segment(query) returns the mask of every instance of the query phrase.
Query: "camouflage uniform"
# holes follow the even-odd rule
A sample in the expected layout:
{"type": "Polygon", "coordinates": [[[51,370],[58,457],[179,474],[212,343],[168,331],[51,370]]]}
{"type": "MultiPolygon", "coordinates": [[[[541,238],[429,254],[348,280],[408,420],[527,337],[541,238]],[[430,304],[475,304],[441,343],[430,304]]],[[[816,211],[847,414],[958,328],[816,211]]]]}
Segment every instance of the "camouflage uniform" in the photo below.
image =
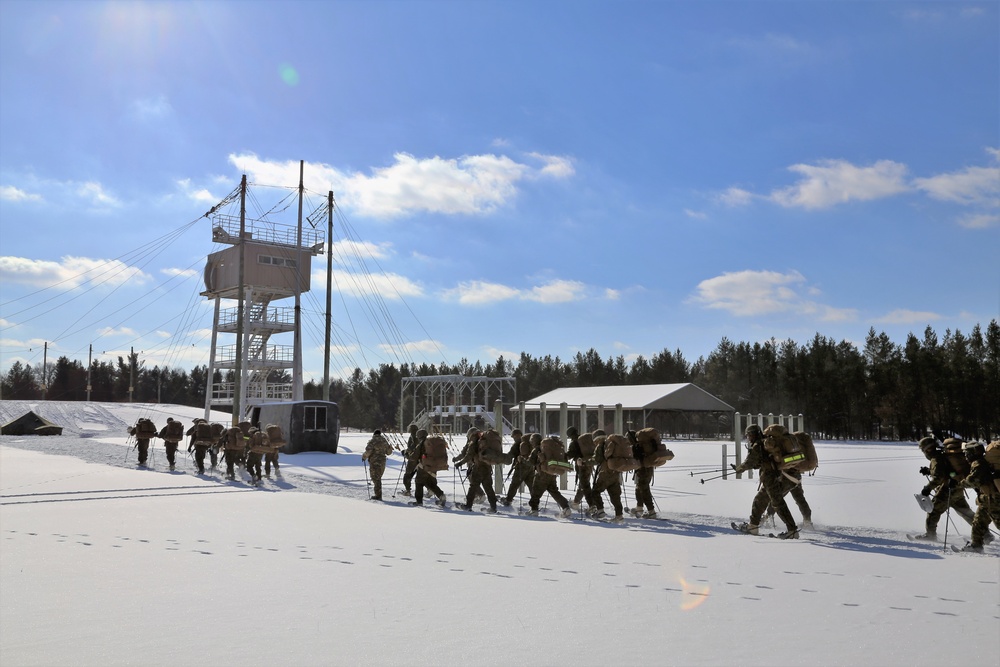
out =
{"type": "Polygon", "coordinates": [[[935,439],[929,437],[921,440],[919,445],[921,450],[930,462],[929,468],[921,468],[921,472],[930,477],[930,481],[921,491],[921,495],[926,496],[933,494],[933,507],[926,517],[926,533],[919,537],[931,540],[936,539],[937,527],[941,517],[951,507],[971,525],[975,514],[966,500],[961,477],[944,453],[937,448],[935,439]]]}
{"type": "Polygon", "coordinates": [[[223,434],[222,438],[224,445],[224,455],[226,460],[227,470],[227,478],[231,480],[235,478],[235,468],[236,464],[241,463],[245,454],[245,446],[246,442],[242,429],[236,425],[226,430],[223,434]]]}
{"type": "Polygon", "coordinates": [[[591,514],[597,518],[601,518],[604,514],[604,508],[602,494],[607,491],[615,511],[615,521],[623,521],[623,512],[621,474],[608,467],[605,452],[605,435],[601,432],[595,432],[594,440],[596,445],[593,460],[597,473],[592,492],[595,504],[595,511],[591,514]]]}
{"type": "MultiPolygon", "coordinates": [[[[140,433],[138,429],[138,423],[134,426],[128,428],[128,433],[136,437],[136,446],[138,453],[138,466],[145,466],[147,461],[151,436],[146,436],[140,437],[140,433]]],[[[157,432],[154,424],[152,427],[152,436],[155,436],[157,432]]]]}
{"type": "Polygon", "coordinates": [[[982,444],[977,447],[970,447],[966,449],[966,454],[971,460],[971,470],[962,482],[962,486],[976,489],[978,493],[977,502],[977,508],[972,522],[971,541],[967,548],[977,551],[982,550],[984,543],[992,541],[990,533],[990,522],[1000,530],[1000,492],[993,480],[996,473],[987,461],[983,460],[982,444]]]}
{"type": "Polygon", "coordinates": [[[578,429],[571,427],[566,431],[569,442],[567,449],[567,458],[574,462],[577,485],[577,489],[572,503],[573,507],[579,509],[582,500],[586,499],[588,508],[593,509],[595,505],[592,486],[593,464],[584,458],[580,445],[578,429]]]}
{"type": "Polygon", "coordinates": [[[466,446],[454,462],[456,466],[464,464],[468,464],[468,489],[464,509],[471,510],[477,495],[482,491],[488,499],[491,511],[495,512],[497,508],[497,497],[492,484],[493,466],[481,460],[479,456],[479,448],[480,432],[475,429],[470,429],[466,446]]]}
{"type": "Polygon", "coordinates": [[[176,427],[173,418],[168,417],[166,425],[159,432],[158,437],[163,440],[167,459],[171,470],[175,468],[175,457],[179,442],[183,438],[184,431],[180,422],[176,422],[176,427]]]}
{"type": "Polygon", "coordinates": [[[417,437],[418,429],[416,424],[410,424],[409,429],[409,436],[404,454],[406,461],[404,473],[402,478],[404,489],[401,494],[407,496],[411,495],[411,486],[413,478],[416,473],[420,458],[413,458],[412,454],[417,445],[418,441],[417,437]]]}
{"type": "Polygon", "coordinates": [[[414,437],[415,445],[410,455],[410,460],[415,462],[415,469],[414,478],[415,488],[413,505],[423,505],[424,488],[432,492],[438,499],[438,504],[442,506],[446,505],[446,496],[437,483],[436,472],[426,470],[420,463],[425,453],[425,447],[426,431],[420,430],[414,437]]]}
{"type": "Polygon", "coordinates": [[[373,500],[382,500],[382,478],[386,465],[386,459],[393,451],[391,446],[378,429],[368,442],[362,457],[362,461],[367,461],[374,489],[373,500]]]}
{"type": "Polygon", "coordinates": [[[566,516],[571,512],[568,500],[560,493],[556,476],[541,469],[542,458],[541,447],[541,436],[535,432],[531,439],[533,447],[529,460],[535,471],[531,487],[531,494],[529,502],[530,514],[537,515],[541,497],[546,491],[556,501],[566,516]]]}
{"type": "MultiPolygon", "coordinates": [[[[656,516],[656,511],[651,488],[655,468],[643,466],[633,471],[634,490],[636,505],[632,512],[635,516],[640,516],[645,508],[645,516],[652,518],[656,516]]],[[[636,457],[641,463],[649,453],[653,453],[646,449],[642,443],[638,442],[635,431],[629,430],[626,435],[633,448],[636,457]]]]}
{"type": "Polygon", "coordinates": [[[784,497],[799,483],[802,474],[792,471],[781,472],[771,454],[765,450],[763,435],[758,427],[752,426],[747,429],[747,437],[750,442],[750,450],[744,462],[739,466],[734,468],[738,474],[751,469],[758,469],[760,480],[759,490],[753,500],[748,527],[749,531],[756,531],[763,515],[769,504],[774,508],[777,514],[785,524],[790,535],[799,532],[784,497]]]}
{"type": "Polygon", "coordinates": [[[504,498],[500,499],[500,503],[506,506],[510,506],[521,485],[524,484],[530,488],[534,477],[534,467],[527,458],[521,456],[521,444],[527,444],[530,452],[530,438],[529,434],[522,434],[513,444],[508,452],[507,457],[508,462],[512,467],[509,484],[504,498]]]}
{"type": "Polygon", "coordinates": [[[267,437],[266,433],[260,431],[255,427],[249,428],[249,445],[246,452],[246,469],[254,482],[260,482],[262,478],[261,464],[263,453],[258,451],[256,453],[253,449],[260,446],[265,441],[267,437]]]}

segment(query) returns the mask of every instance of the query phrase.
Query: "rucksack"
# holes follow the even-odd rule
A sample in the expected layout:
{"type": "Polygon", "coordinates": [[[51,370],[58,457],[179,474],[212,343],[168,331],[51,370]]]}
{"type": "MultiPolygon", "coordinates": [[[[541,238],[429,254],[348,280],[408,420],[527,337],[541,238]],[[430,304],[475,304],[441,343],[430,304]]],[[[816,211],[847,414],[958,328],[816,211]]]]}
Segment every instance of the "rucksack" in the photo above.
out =
{"type": "Polygon", "coordinates": [[[1000,439],[990,443],[986,446],[984,460],[990,467],[993,473],[993,482],[998,492],[1000,492],[1000,439]]]}
{"type": "Polygon", "coordinates": [[[607,461],[607,466],[610,470],[620,472],[630,472],[642,467],[640,461],[635,458],[631,442],[624,435],[618,434],[612,434],[605,439],[605,457],[607,461]]]}
{"type": "Polygon", "coordinates": [[[436,435],[427,437],[424,442],[424,453],[420,462],[420,466],[425,470],[429,472],[436,472],[448,469],[448,458],[447,441],[441,436],[436,435]]]}
{"type": "Polygon", "coordinates": [[[231,427],[225,432],[224,439],[225,440],[224,447],[226,450],[230,450],[242,452],[245,448],[244,436],[242,430],[238,427],[231,427]]]}
{"type": "Polygon", "coordinates": [[[805,461],[806,457],[802,447],[798,439],[789,434],[786,428],[779,424],[772,424],[763,431],[764,438],[764,447],[780,470],[797,470],[799,465],[805,461]]]}
{"type": "Polygon", "coordinates": [[[798,431],[791,434],[797,440],[802,450],[804,457],[795,468],[798,472],[805,473],[815,470],[818,466],[818,458],[813,440],[808,433],[802,431],[798,431]]]}
{"type": "Polygon", "coordinates": [[[488,464],[493,465],[501,464],[505,462],[505,457],[502,446],[502,440],[500,435],[497,431],[490,429],[482,434],[479,440],[478,447],[478,456],[481,461],[488,464]]]}
{"type": "Polygon", "coordinates": [[[225,431],[225,427],[219,423],[211,423],[211,435],[213,440],[213,444],[218,443],[219,440],[223,435],[225,431]]]}
{"type": "Polygon", "coordinates": [[[665,444],[661,441],[659,432],[655,429],[650,427],[642,429],[636,433],[636,440],[640,446],[641,452],[636,454],[641,458],[642,467],[652,468],[661,466],[666,462],[674,458],[673,452],[667,448],[665,444]]]}
{"type": "Polygon", "coordinates": [[[154,423],[148,418],[139,418],[136,425],[135,432],[137,438],[142,439],[147,439],[158,436],[154,423]]]}
{"type": "Polygon", "coordinates": [[[181,422],[175,420],[167,423],[165,429],[166,439],[170,441],[178,442],[184,438],[184,428],[181,422]]]}
{"type": "Polygon", "coordinates": [[[944,455],[948,463],[954,472],[957,479],[960,480],[966,477],[971,469],[971,465],[964,455],[962,448],[962,440],[955,438],[949,438],[944,441],[944,455]]]}
{"type": "Polygon", "coordinates": [[[572,469],[572,465],[566,461],[566,456],[565,447],[562,441],[556,438],[551,437],[542,439],[540,446],[540,453],[538,459],[538,469],[546,473],[553,475],[560,475],[567,472],[572,469]]]}
{"type": "Polygon", "coordinates": [[[195,425],[194,440],[195,444],[209,446],[216,440],[213,437],[211,424],[204,421],[200,421],[195,425]]]}
{"type": "Polygon", "coordinates": [[[532,448],[530,441],[529,436],[525,435],[522,438],[519,444],[519,456],[523,459],[527,460],[530,456],[532,448]]]}
{"type": "Polygon", "coordinates": [[[590,433],[583,433],[578,436],[577,441],[583,458],[588,459],[592,457],[596,448],[593,437],[590,433]]]}
{"type": "Polygon", "coordinates": [[[258,430],[251,433],[249,443],[250,451],[257,454],[264,454],[271,453],[274,451],[267,437],[266,432],[258,430]]]}
{"type": "Polygon", "coordinates": [[[280,426],[273,424],[268,424],[265,429],[270,443],[277,448],[283,447],[286,443],[280,426]]]}

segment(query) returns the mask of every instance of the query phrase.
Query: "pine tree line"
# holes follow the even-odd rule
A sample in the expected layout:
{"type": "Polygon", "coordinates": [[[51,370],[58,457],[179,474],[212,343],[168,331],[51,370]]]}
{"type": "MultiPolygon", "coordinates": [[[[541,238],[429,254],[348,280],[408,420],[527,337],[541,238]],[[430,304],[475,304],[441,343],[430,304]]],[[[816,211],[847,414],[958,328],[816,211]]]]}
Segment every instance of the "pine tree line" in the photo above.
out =
{"type": "MultiPolygon", "coordinates": [[[[458,364],[383,364],[365,373],[357,367],[349,378],[331,381],[331,400],[340,404],[342,423],[358,428],[397,427],[402,377],[457,374],[469,376],[515,377],[518,399],[525,400],[560,387],[692,382],[744,413],[804,414],[809,431],[825,438],[915,440],[931,430],[940,437],[953,432],[967,438],[990,439],[1000,434],[1000,325],[993,319],[984,332],[977,324],[968,335],[947,330],[941,339],[929,325],[921,338],[911,333],[902,345],[870,328],[862,349],[847,341],[836,341],[818,334],[804,345],[791,340],[735,343],[724,337],[710,355],[689,363],[680,350],[664,350],[647,359],[641,355],[629,363],[621,355],[604,359],[592,348],[565,361],[549,355],[537,358],[522,352],[516,364],[502,357],[487,365],[462,359],[458,364]]],[[[91,366],[91,401],[126,402],[133,365],[135,380],[132,401],[204,405],[208,367],[197,366],[189,372],[167,368],[147,368],[133,355],[113,363],[95,361],[91,366]]],[[[86,400],[87,368],[62,356],[47,371],[49,400],[86,400]]],[[[41,400],[42,368],[16,362],[2,378],[4,399],[41,400]]],[[[320,399],[323,386],[311,381],[304,386],[305,399],[320,399]]],[[[216,371],[214,381],[224,379],[216,371]]]]}

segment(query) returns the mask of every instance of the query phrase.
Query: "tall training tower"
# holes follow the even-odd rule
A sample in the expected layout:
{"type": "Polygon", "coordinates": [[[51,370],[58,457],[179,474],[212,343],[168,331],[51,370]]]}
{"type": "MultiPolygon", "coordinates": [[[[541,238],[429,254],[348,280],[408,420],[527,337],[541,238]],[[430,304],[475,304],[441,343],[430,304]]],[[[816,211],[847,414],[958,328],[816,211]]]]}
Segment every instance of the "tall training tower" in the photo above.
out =
{"type": "Polygon", "coordinates": [[[208,256],[204,272],[205,291],[200,294],[215,301],[205,409],[207,418],[210,409],[231,406],[234,424],[241,420],[248,410],[263,403],[303,400],[301,318],[300,296],[310,290],[311,257],[323,252],[325,240],[321,231],[302,229],[302,205],[303,187],[300,167],[298,224],[294,226],[246,217],[246,176],[241,181],[239,216],[210,212],[213,241],[231,246],[208,256]],[[221,383],[212,381],[217,370],[223,372],[221,383]],[[294,334],[290,345],[284,334],[294,334]]]}

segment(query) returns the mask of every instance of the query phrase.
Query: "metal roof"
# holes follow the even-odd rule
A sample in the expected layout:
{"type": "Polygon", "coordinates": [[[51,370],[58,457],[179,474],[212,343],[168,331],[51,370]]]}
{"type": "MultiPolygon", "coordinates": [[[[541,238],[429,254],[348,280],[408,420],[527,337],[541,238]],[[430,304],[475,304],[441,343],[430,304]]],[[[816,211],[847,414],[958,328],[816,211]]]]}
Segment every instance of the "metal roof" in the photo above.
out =
{"type": "Polygon", "coordinates": [[[625,410],[719,411],[734,412],[734,408],[715,396],[691,383],[582,387],[558,388],[525,402],[525,411],[537,411],[539,403],[545,403],[548,410],[564,402],[571,407],[585,405],[592,407],[603,405],[607,410],[620,402],[625,410]]]}

